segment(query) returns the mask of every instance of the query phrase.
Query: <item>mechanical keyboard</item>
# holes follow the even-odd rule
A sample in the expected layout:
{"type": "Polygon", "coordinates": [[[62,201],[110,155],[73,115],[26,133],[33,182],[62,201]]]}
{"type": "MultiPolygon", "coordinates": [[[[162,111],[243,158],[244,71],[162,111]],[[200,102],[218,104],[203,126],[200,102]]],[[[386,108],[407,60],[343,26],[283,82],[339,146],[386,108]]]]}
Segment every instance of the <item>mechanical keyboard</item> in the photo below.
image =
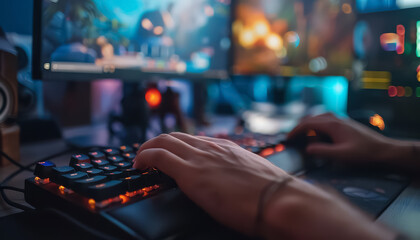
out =
{"type": "MultiPolygon", "coordinates": [[[[89,152],[77,153],[71,156],[68,166],[57,166],[52,162],[38,162],[35,168],[34,177],[25,180],[25,201],[37,208],[54,208],[68,213],[85,224],[117,238],[126,239],[246,239],[246,237],[220,226],[183,194],[172,179],[156,169],[142,171],[132,168],[132,162],[140,144],[134,144],[113,148],[93,149],[89,152]]],[[[232,140],[242,147],[266,158],[275,165],[292,174],[298,175],[309,182],[317,182],[331,186],[335,188],[356,205],[375,216],[379,215],[407,185],[407,180],[393,178],[388,175],[374,176],[360,174],[344,173],[325,167],[325,161],[308,160],[299,149],[284,142],[284,136],[244,135],[221,135],[216,137],[232,140]]]]}

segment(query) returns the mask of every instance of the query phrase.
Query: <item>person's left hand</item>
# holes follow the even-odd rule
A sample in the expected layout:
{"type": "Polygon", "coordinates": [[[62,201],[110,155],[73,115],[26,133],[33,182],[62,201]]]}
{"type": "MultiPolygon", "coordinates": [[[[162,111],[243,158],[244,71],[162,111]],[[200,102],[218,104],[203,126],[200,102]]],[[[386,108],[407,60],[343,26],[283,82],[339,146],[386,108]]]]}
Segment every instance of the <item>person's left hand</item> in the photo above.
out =
{"type": "Polygon", "coordinates": [[[205,137],[195,136],[179,133],[173,133],[161,135],[147,142],[141,146],[135,159],[134,167],[141,169],[155,167],[173,178],[184,193],[193,201],[218,221],[239,231],[251,235],[256,234],[255,223],[259,198],[262,189],[273,180],[281,180],[288,177],[287,173],[275,166],[265,159],[244,149],[230,141],[205,137]]]}

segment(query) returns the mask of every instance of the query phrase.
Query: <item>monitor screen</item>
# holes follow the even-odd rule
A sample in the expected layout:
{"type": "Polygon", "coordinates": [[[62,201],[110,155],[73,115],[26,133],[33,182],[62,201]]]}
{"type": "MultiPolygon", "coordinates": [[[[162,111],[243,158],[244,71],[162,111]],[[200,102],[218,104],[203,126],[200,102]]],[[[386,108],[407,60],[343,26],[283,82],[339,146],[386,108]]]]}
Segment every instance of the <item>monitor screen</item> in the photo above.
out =
{"type": "Polygon", "coordinates": [[[384,11],[394,10],[405,9],[409,8],[420,7],[420,0],[377,0],[373,1],[365,0],[356,0],[356,6],[359,13],[379,12],[384,11]]]}
{"type": "Polygon", "coordinates": [[[358,18],[353,31],[355,59],[354,63],[353,80],[349,89],[349,112],[360,116],[364,115],[365,119],[377,115],[381,117],[385,123],[384,132],[390,135],[408,137],[419,137],[420,129],[419,125],[420,115],[417,110],[420,98],[420,22],[418,16],[420,3],[418,0],[406,1],[378,1],[376,5],[371,1],[358,1],[359,6],[363,6],[363,11],[358,14],[358,18]],[[394,2],[394,9],[387,9],[385,2],[394,2]]]}
{"type": "Polygon", "coordinates": [[[77,0],[41,0],[36,2],[39,6],[35,6],[35,25],[39,25],[38,30],[40,37],[36,42],[38,70],[42,73],[42,79],[81,79],[104,78],[139,79],[142,74],[160,74],[170,76],[188,76],[200,78],[210,78],[219,79],[228,77],[230,46],[231,0],[77,0]]]}
{"type": "Polygon", "coordinates": [[[352,39],[352,29],[356,20],[354,6],[350,0],[337,0],[333,1],[325,0],[238,0],[233,24],[234,60],[233,73],[238,74],[266,74],[280,76],[311,75],[345,75],[350,72],[353,60],[352,39]]]}

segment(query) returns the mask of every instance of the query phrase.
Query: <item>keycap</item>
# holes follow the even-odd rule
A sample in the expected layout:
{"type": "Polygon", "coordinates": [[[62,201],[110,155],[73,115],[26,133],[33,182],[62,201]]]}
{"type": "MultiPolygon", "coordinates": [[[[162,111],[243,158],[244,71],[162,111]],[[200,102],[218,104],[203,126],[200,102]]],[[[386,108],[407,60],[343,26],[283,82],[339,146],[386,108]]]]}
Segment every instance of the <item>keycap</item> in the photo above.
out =
{"type": "Polygon", "coordinates": [[[125,173],[122,171],[114,171],[112,172],[105,172],[101,175],[107,176],[110,180],[117,180],[125,177],[125,173]]]}
{"type": "Polygon", "coordinates": [[[124,158],[120,156],[111,156],[113,157],[108,157],[107,160],[112,163],[118,163],[124,161],[124,158]]]}
{"type": "Polygon", "coordinates": [[[132,167],[132,164],[127,162],[119,162],[121,163],[117,163],[113,165],[115,166],[119,169],[117,170],[123,170],[128,169],[132,167]]]}
{"type": "Polygon", "coordinates": [[[136,191],[138,190],[148,186],[144,181],[142,177],[138,175],[135,176],[127,177],[122,180],[124,183],[125,185],[126,183],[127,191],[130,192],[136,191]]]}
{"type": "Polygon", "coordinates": [[[87,155],[81,154],[75,154],[71,156],[70,164],[68,165],[72,166],[76,164],[86,163],[90,163],[90,159],[87,155]]]}
{"type": "Polygon", "coordinates": [[[71,185],[72,185],[71,188],[75,191],[79,191],[83,192],[86,191],[87,188],[91,186],[100,184],[108,181],[108,178],[105,176],[98,176],[100,175],[84,179],[74,181],[71,185]]]}
{"type": "Polygon", "coordinates": [[[132,162],[136,156],[136,154],[132,153],[126,153],[122,154],[122,155],[126,161],[132,162]]]}
{"type": "Polygon", "coordinates": [[[132,152],[134,151],[132,147],[124,145],[122,147],[121,145],[119,149],[121,153],[122,154],[132,152]]]}
{"type": "Polygon", "coordinates": [[[85,171],[89,170],[93,168],[93,165],[89,163],[82,163],[80,164],[75,164],[74,167],[77,171],[87,172],[85,171]]]}
{"type": "Polygon", "coordinates": [[[113,148],[108,148],[104,150],[105,153],[108,157],[113,156],[119,155],[120,153],[119,149],[113,148]]]}
{"type": "Polygon", "coordinates": [[[72,167],[68,166],[64,166],[62,167],[54,167],[53,170],[53,174],[56,175],[62,175],[71,173],[75,173],[77,171],[72,167]]]}
{"type": "Polygon", "coordinates": [[[109,165],[107,166],[100,167],[98,168],[102,170],[106,173],[107,172],[112,172],[117,170],[117,167],[109,165]]]}
{"type": "Polygon", "coordinates": [[[98,151],[92,151],[94,152],[89,152],[88,155],[92,160],[96,160],[100,159],[104,160],[106,159],[106,155],[102,152],[98,151]]]}
{"type": "Polygon", "coordinates": [[[77,180],[79,180],[84,179],[90,177],[84,172],[75,172],[77,173],[66,174],[58,176],[54,180],[57,184],[62,185],[66,187],[71,187],[71,183],[77,180]]]}
{"type": "Polygon", "coordinates": [[[135,151],[139,151],[138,150],[141,146],[141,144],[139,143],[133,143],[132,146],[135,151]]]}
{"type": "Polygon", "coordinates": [[[92,177],[103,174],[105,172],[102,170],[98,169],[94,168],[94,169],[87,170],[86,172],[90,178],[91,177],[92,177]]]}
{"type": "Polygon", "coordinates": [[[42,179],[50,178],[53,174],[53,169],[56,165],[53,163],[49,161],[44,161],[46,162],[38,162],[35,167],[34,175],[42,179]]]}
{"type": "Polygon", "coordinates": [[[110,162],[106,160],[102,160],[101,159],[97,160],[92,160],[91,163],[93,166],[97,168],[105,166],[110,164],[110,162]]]}
{"type": "Polygon", "coordinates": [[[82,192],[82,194],[97,201],[102,201],[110,198],[117,197],[117,196],[126,192],[125,184],[121,181],[117,180],[111,180],[111,181],[103,183],[88,187],[87,190],[82,192]]]}
{"type": "Polygon", "coordinates": [[[125,177],[129,177],[135,175],[140,175],[141,173],[138,169],[134,168],[129,168],[122,171],[125,173],[125,177]]]}

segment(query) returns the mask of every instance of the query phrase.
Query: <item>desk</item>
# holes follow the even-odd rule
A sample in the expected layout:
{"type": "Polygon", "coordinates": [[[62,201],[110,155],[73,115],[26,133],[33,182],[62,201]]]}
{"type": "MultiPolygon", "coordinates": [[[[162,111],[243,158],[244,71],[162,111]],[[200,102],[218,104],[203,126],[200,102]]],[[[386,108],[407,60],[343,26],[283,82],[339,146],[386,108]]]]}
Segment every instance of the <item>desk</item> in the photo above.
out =
{"type": "MultiPolygon", "coordinates": [[[[414,239],[420,239],[420,229],[419,225],[420,215],[420,180],[416,180],[406,189],[403,192],[388,208],[379,218],[378,221],[383,223],[406,234],[414,239]]],[[[58,140],[54,141],[44,142],[24,146],[21,148],[22,164],[28,164],[36,160],[65,150],[68,148],[63,140],[58,140]]],[[[24,179],[33,176],[31,172],[23,172],[6,185],[22,188],[24,187],[24,179]]],[[[0,217],[6,216],[20,211],[9,206],[2,201],[0,201],[0,217]]],[[[11,165],[0,169],[0,180],[2,180],[18,168],[16,166],[11,165]]],[[[24,198],[23,194],[10,191],[7,191],[7,194],[11,200],[24,204],[24,198]]],[[[65,154],[52,160],[58,165],[65,165],[68,163],[71,154],[65,154]]]]}

